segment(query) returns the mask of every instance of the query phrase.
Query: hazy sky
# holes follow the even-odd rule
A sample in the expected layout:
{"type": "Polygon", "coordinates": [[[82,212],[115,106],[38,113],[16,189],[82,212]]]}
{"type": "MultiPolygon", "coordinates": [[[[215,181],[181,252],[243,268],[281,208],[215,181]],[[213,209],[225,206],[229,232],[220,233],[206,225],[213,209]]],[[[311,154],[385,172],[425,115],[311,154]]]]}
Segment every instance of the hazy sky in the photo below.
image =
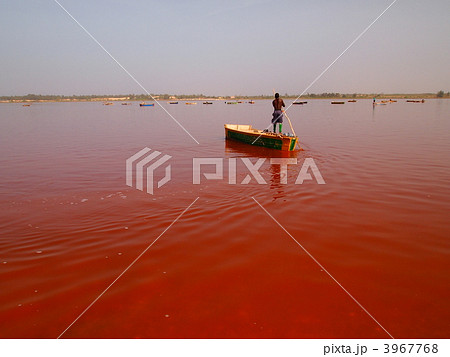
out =
{"type": "MultiPolygon", "coordinates": [[[[231,1],[195,0],[191,1],[95,0],[58,0],[150,93],[201,93],[211,95],[231,95],[272,94],[272,87],[281,93],[299,94],[394,0],[347,0],[275,1],[251,0],[231,1]]],[[[0,95],[51,94],[120,94],[145,92],[52,0],[0,0],[0,95]]],[[[402,93],[450,91],[450,0],[398,0],[353,47],[348,50],[308,91],[312,93],[331,92],[402,93]]]]}

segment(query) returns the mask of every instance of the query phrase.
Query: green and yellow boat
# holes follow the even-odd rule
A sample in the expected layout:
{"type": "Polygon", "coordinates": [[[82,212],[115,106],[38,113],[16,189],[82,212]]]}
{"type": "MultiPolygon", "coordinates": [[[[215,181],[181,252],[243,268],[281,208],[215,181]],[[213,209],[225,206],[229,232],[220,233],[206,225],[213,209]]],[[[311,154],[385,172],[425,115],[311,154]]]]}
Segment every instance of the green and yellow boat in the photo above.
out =
{"type": "Polygon", "coordinates": [[[252,145],[285,151],[294,151],[298,140],[297,136],[286,135],[255,129],[250,125],[225,124],[225,133],[226,139],[237,140],[252,145]]]}

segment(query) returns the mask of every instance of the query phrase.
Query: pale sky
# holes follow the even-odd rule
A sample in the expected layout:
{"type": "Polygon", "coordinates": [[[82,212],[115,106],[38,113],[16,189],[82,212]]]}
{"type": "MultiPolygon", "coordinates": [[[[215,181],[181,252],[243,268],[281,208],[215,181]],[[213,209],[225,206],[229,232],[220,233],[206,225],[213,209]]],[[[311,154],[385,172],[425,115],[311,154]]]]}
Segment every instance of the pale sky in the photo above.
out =
{"type": "MultiPolygon", "coordinates": [[[[95,0],[58,0],[150,93],[225,95],[248,95],[271,94],[274,87],[281,93],[299,94],[379,15],[391,4],[393,0],[355,0],[275,1],[253,0],[230,1],[196,0],[191,1],[95,0]]],[[[52,0],[0,0],[0,95],[53,94],[124,94],[145,92],[52,0]]],[[[450,91],[450,0],[399,0],[307,91],[311,93],[333,92],[348,93],[408,93],[450,91]]]]}

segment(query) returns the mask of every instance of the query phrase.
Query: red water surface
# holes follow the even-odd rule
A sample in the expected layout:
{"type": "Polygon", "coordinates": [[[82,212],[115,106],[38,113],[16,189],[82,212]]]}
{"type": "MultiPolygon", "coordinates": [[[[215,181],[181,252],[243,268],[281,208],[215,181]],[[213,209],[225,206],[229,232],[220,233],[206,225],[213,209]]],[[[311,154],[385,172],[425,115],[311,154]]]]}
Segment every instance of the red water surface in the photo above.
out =
{"type": "MultiPolygon", "coordinates": [[[[270,123],[270,101],[228,106],[222,102],[193,106],[164,104],[200,143],[196,143],[159,108],[89,103],[34,104],[30,107],[12,104],[0,105],[0,310],[0,338],[146,338],[389,338],[449,338],[450,198],[450,101],[433,99],[422,104],[400,102],[373,108],[369,100],[332,107],[328,101],[314,100],[303,106],[293,106],[288,112],[304,150],[288,154],[224,141],[224,123],[251,124],[262,129],[270,123]],[[125,160],[145,146],[171,156],[172,180],[151,195],[125,185],[125,160]],[[200,185],[192,184],[192,159],[196,157],[223,158],[224,180],[208,180],[202,176],[200,185]],[[327,184],[323,185],[311,180],[299,185],[294,184],[305,158],[313,158],[327,184]],[[248,172],[241,159],[267,158],[259,171],[267,184],[241,184],[248,172]],[[287,185],[280,182],[280,167],[269,162],[272,157],[297,158],[298,165],[289,165],[287,185]],[[228,184],[228,159],[237,159],[237,185],[228,184]],[[196,199],[195,203],[173,224],[169,225],[196,199]]],[[[203,172],[214,172],[210,165],[203,172]]]]}

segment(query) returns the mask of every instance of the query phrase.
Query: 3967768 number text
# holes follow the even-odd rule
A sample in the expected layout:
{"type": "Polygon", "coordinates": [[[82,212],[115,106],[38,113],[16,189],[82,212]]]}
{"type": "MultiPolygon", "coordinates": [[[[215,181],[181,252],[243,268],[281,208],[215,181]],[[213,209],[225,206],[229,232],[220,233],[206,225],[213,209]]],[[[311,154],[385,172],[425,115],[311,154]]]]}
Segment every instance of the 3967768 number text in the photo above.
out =
{"type": "Polygon", "coordinates": [[[415,353],[413,354],[422,353],[438,353],[438,344],[427,344],[413,343],[408,344],[384,344],[384,353],[389,353],[396,354],[394,353],[404,354],[408,354],[415,353]]]}

